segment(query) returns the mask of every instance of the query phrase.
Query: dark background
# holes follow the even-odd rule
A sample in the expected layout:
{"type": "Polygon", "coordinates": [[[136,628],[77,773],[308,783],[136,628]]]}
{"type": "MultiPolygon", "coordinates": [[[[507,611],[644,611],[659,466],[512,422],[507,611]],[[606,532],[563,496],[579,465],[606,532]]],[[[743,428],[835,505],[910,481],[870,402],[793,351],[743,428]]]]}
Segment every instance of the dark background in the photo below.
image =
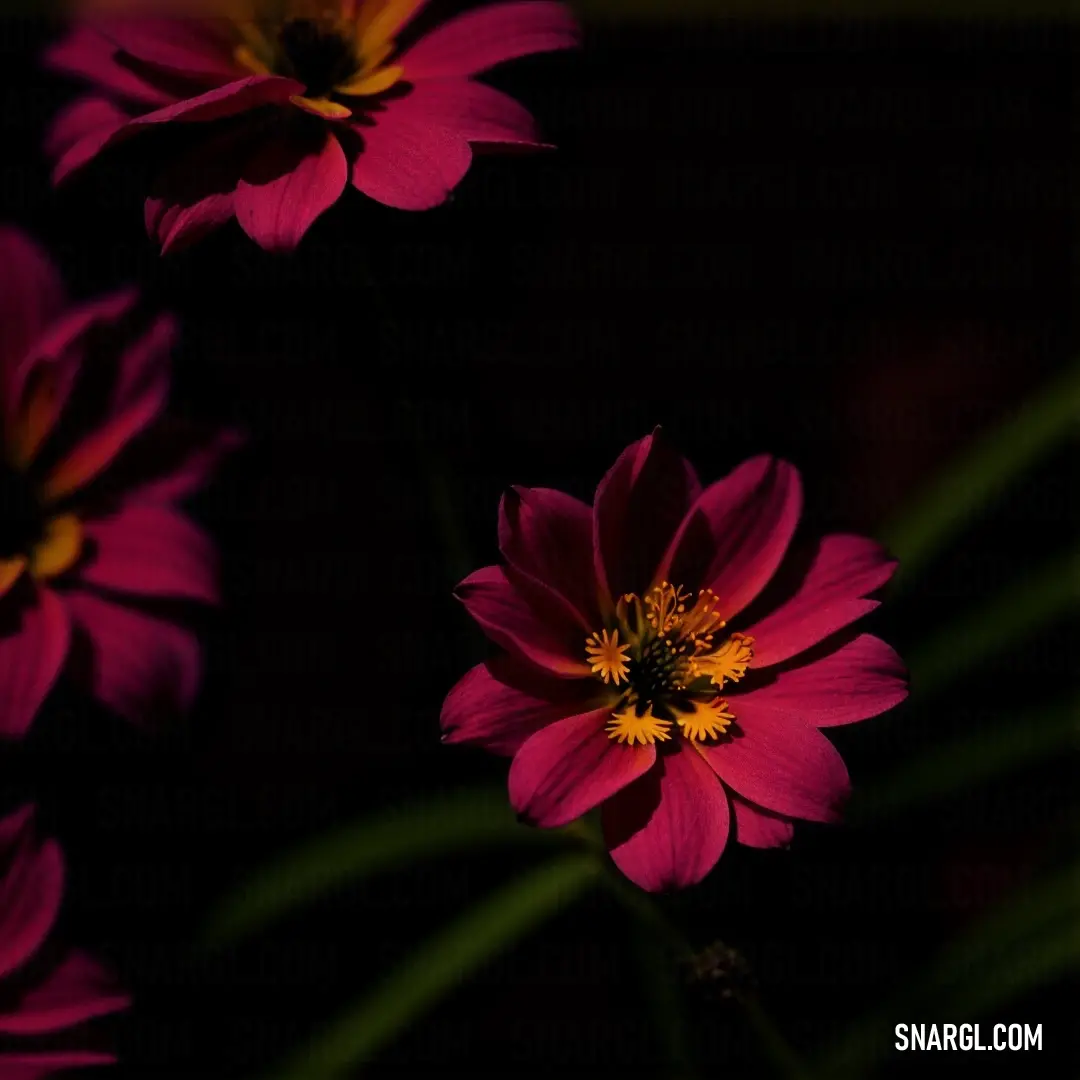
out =
{"type": "MultiPolygon", "coordinates": [[[[799,465],[807,485],[807,529],[877,530],[951,453],[1002,418],[1068,361],[1072,350],[1077,34],[1060,26],[739,25],[589,29],[586,52],[509,64],[490,78],[534,109],[557,153],[479,160],[449,207],[415,216],[381,208],[351,190],[288,260],[263,254],[233,225],[191,252],[162,261],[143,234],[138,163],[105,164],[54,197],[38,147],[44,124],[72,90],[34,70],[48,27],[10,18],[2,22],[4,158],[0,216],[29,228],[57,254],[77,295],[134,279],[184,319],[174,407],[199,421],[241,424],[252,440],[198,507],[223,544],[227,607],[209,628],[206,691],[186,730],[145,739],[61,689],[25,750],[4,752],[10,798],[32,793],[66,847],[72,874],[65,932],[111,957],[138,1000],[117,1028],[129,1077],[240,1077],[268,1064],[369,987],[410,948],[533,857],[516,853],[453,856],[346,892],[216,961],[195,961],[186,945],[216,897],[271,854],[320,831],[397,803],[505,776],[506,762],[439,742],[438,707],[454,681],[485,652],[449,590],[460,575],[494,560],[497,498],[510,483],[562,488],[586,499],[620,450],[658,424],[711,482],[751,453],[774,451],[799,465]],[[453,544],[432,504],[429,460],[461,529],[453,544]]],[[[1061,861],[1062,827],[1075,805],[1075,761],[1059,759],[881,826],[799,827],[790,853],[730,848],[706,884],[662,903],[701,945],[720,937],[751,958],[767,1006],[800,1049],[817,1047],[932,958],[936,948],[1042,863],[1061,861]]],[[[663,1072],[625,916],[600,895],[575,907],[487,969],[363,1071],[370,1077],[467,1073],[493,1076],[663,1072]]],[[[959,538],[873,625],[902,651],[1075,541],[1072,452],[1040,465],[959,538]]],[[[1076,621],[1039,631],[929,703],[832,733],[858,785],[944,739],[1062,699],[1075,683],[1076,621]]],[[[971,1075],[1071,1076],[1076,1047],[1062,984],[985,1018],[1044,1024],[1042,1055],[894,1055],[891,1066],[904,1075],[932,1060],[971,1075]]],[[[686,1013],[706,1076],[760,1077],[768,1068],[740,1014],[720,1003],[690,1000],[686,1013]]]]}

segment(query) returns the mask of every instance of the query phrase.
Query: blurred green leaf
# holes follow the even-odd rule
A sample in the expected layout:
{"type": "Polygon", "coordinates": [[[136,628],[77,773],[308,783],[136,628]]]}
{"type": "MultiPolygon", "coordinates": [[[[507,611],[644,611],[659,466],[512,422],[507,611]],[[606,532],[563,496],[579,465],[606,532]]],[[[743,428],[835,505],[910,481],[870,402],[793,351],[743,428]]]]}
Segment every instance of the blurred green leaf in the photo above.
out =
{"type": "Polygon", "coordinates": [[[1080,414],[1080,365],[1073,365],[1024,405],[1018,414],[978,442],[936,478],[929,487],[897,517],[881,538],[900,561],[897,580],[908,578],[927,562],[998,494],[1004,490],[1040,458],[1075,432],[1080,414]]]}
{"type": "Polygon", "coordinates": [[[916,18],[940,21],[986,18],[1009,20],[1027,20],[1039,18],[1063,19],[1074,18],[1077,13],[1075,5],[1068,0],[952,0],[947,3],[931,0],[573,0],[583,16],[600,21],[647,21],[667,23],[685,21],[689,18],[716,20],[731,19],[850,18],[864,21],[872,19],[916,18]]]}
{"type": "Polygon", "coordinates": [[[514,843],[547,844],[565,842],[567,833],[527,828],[518,823],[509,805],[504,787],[493,789],[470,789],[443,798],[399,808],[321,836],[286,854],[234,888],[215,908],[203,933],[203,944],[212,949],[248,936],[292,910],[318,898],[347,883],[360,881],[376,874],[407,867],[417,860],[493,844],[514,843]]]}
{"type": "Polygon", "coordinates": [[[413,952],[394,972],[282,1068],[272,1073],[273,1080],[329,1080],[346,1074],[378,1052],[441,997],[453,991],[483,963],[582,894],[602,872],[601,862],[592,854],[574,854],[542,865],[500,889],[413,952]]]}
{"type": "Polygon", "coordinates": [[[865,784],[856,794],[850,808],[852,816],[866,818],[888,815],[980,783],[1061,751],[1080,749],[1080,701],[1043,712],[1013,717],[1003,726],[966,735],[902,765],[899,769],[878,781],[865,784]]]}
{"type": "Polygon", "coordinates": [[[1075,610],[1080,599],[1080,553],[1061,558],[1025,577],[978,608],[939,630],[928,642],[912,651],[908,658],[913,696],[925,697],[1045,624],[1071,610],[1075,610]]]}
{"type": "Polygon", "coordinates": [[[893,1026],[914,1016],[967,1023],[1037,986],[1043,985],[1080,966],[1080,866],[1074,865],[1008,899],[947,947],[933,964],[881,1008],[852,1027],[816,1064],[815,1073],[823,1080],[840,1080],[869,1076],[894,1045],[893,1026]]]}

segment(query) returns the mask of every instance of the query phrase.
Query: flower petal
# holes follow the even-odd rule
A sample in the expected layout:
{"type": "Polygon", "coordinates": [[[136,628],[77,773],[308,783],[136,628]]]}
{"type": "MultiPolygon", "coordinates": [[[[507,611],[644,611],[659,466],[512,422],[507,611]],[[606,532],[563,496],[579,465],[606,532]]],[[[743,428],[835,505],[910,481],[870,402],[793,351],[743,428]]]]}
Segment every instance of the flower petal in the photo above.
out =
{"type": "Polygon", "coordinates": [[[209,122],[251,111],[265,105],[284,104],[295,94],[303,93],[303,86],[296,80],[274,75],[251,75],[228,83],[193,97],[186,98],[131,120],[127,128],[131,130],[172,122],[209,122]]]}
{"type": "Polygon", "coordinates": [[[225,224],[235,215],[233,191],[208,194],[185,205],[162,198],[147,198],[144,216],[147,233],[160,244],[162,255],[183,250],[225,224]]]}
{"type": "Polygon", "coordinates": [[[601,588],[613,602],[626,592],[642,593],[653,583],[658,564],[671,538],[700,489],[692,466],[657,431],[625,449],[598,486],[594,502],[594,560],[596,576],[601,588]]]}
{"type": "Polygon", "coordinates": [[[12,421],[19,396],[14,384],[20,364],[28,350],[52,320],[56,318],[65,305],[65,290],[59,272],[44,250],[19,229],[0,225],[0,397],[3,403],[3,415],[7,424],[12,421]]]}
{"type": "Polygon", "coordinates": [[[879,602],[861,598],[886,584],[898,565],[878,543],[864,537],[842,534],[833,534],[822,539],[803,580],[794,594],[771,614],[756,623],[745,632],[755,640],[753,667],[760,668],[781,662],[818,643],[876,608],[879,602]]]}
{"type": "Polygon", "coordinates": [[[227,39],[208,19],[135,16],[131,17],[112,17],[95,20],[94,29],[116,48],[144,64],[190,78],[213,83],[226,82],[235,78],[238,68],[232,56],[227,39]]]}
{"type": "Polygon", "coordinates": [[[357,189],[382,204],[404,210],[419,211],[433,208],[444,203],[466,174],[472,161],[472,153],[465,138],[437,121],[403,106],[409,99],[386,102],[386,111],[371,115],[374,125],[354,124],[351,129],[362,138],[363,145],[353,165],[351,179],[357,189]]]}
{"type": "Polygon", "coordinates": [[[655,745],[637,746],[622,745],[609,738],[604,729],[611,716],[611,708],[602,708],[554,722],[528,738],[514,757],[509,774],[510,801],[519,815],[531,824],[546,828],[559,827],[577,819],[647,772],[656,763],[655,745]]]}
{"type": "Polygon", "coordinates": [[[109,473],[109,483],[118,485],[116,489],[125,501],[171,505],[188,498],[207,486],[225,458],[246,443],[243,433],[227,429],[207,434],[184,423],[171,422],[167,418],[151,429],[137,445],[130,447],[121,464],[109,473]]]}
{"type": "Polygon", "coordinates": [[[201,674],[201,656],[198,641],[192,633],[173,623],[82,591],[73,591],[65,597],[78,633],[72,652],[72,676],[83,683],[91,693],[113,711],[134,724],[149,725],[168,720],[189,710],[198,691],[201,674]]]}
{"type": "Polygon", "coordinates": [[[460,136],[471,143],[542,145],[534,118],[520,103],[500,91],[470,79],[450,78],[420,82],[414,86],[408,96],[393,104],[395,108],[410,110],[415,117],[426,117],[428,121],[460,136]]]}
{"type": "Polygon", "coordinates": [[[5,597],[3,622],[0,626],[0,738],[21,738],[29,729],[34,718],[59,676],[68,655],[70,640],[69,620],[60,600],[49,589],[37,589],[32,604],[20,608],[5,597]]]}
{"type": "Polygon", "coordinates": [[[787,462],[761,455],[740,465],[726,478],[708,487],[691,509],[661,563],[660,575],[674,582],[688,584],[692,581],[712,590],[720,597],[716,612],[727,621],[741,611],[761,592],[781,563],[796,528],[802,509],[802,489],[798,471],[787,462]]]}
{"type": "Polygon", "coordinates": [[[767,810],[789,817],[828,822],[840,820],[840,805],[850,793],[850,781],[842,758],[826,737],[815,728],[797,717],[745,706],[748,695],[730,703],[737,718],[738,730],[727,735],[717,744],[694,744],[719,777],[738,794],[767,810]]]}
{"type": "Polygon", "coordinates": [[[25,468],[36,456],[54,430],[81,370],[85,368],[91,339],[103,331],[113,331],[130,316],[136,304],[137,295],[133,289],[123,289],[104,297],[72,308],[53,321],[26,353],[21,363],[9,374],[4,394],[12,409],[5,423],[5,437],[10,456],[18,467],[25,468]]]}
{"type": "Polygon", "coordinates": [[[43,496],[48,502],[64,498],[100,475],[125,447],[159,415],[165,405],[170,385],[170,355],[177,336],[177,321],[171,316],[162,314],[153,319],[148,329],[120,351],[116,378],[106,412],[94,429],[76,443],[51,472],[43,486],[43,496]]]}
{"type": "MultiPolygon", "coordinates": [[[[3,825],[5,833],[2,856],[5,868],[0,883],[0,978],[7,977],[21,968],[36,954],[51,930],[59,910],[64,888],[64,866],[58,845],[50,840],[40,843],[34,835],[31,808],[26,807],[5,819],[3,825]]],[[[4,1018],[0,1013],[0,1025],[4,1018]]]]}
{"type": "Polygon", "coordinates": [[[185,599],[211,604],[219,603],[217,551],[210,538],[181,512],[163,505],[128,505],[109,517],[87,521],[84,535],[95,543],[96,549],[79,573],[80,580],[89,585],[119,593],[166,599],[185,599]]]}
{"type": "Polygon", "coordinates": [[[57,186],[96,157],[107,147],[122,138],[131,117],[113,101],[98,97],[85,97],[76,100],[59,112],[48,131],[45,144],[46,152],[55,160],[51,176],[52,183],[57,186]]]}
{"type": "Polygon", "coordinates": [[[577,684],[555,679],[538,679],[530,673],[510,670],[509,665],[489,662],[475,667],[456,684],[444,702],[440,720],[444,742],[476,744],[494,753],[513,756],[528,737],[549,724],[579,712],[584,703],[577,684]]]}
{"type": "Polygon", "coordinates": [[[524,660],[555,675],[565,678],[589,677],[591,668],[585,663],[584,637],[577,652],[572,648],[576,630],[573,625],[555,626],[542,620],[513,586],[502,567],[486,567],[474,573],[457,587],[455,594],[492,641],[524,660]]]}
{"type": "Polygon", "coordinates": [[[30,988],[17,999],[13,1010],[0,1014],[0,1032],[10,1035],[33,1036],[61,1031],[97,1017],[110,1014],[130,1007],[130,997],[118,990],[114,978],[104,967],[86,953],[73,949],[41,983],[30,988]]]}
{"type": "Polygon", "coordinates": [[[757,689],[742,693],[733,687],[730,699],[731,706],[739,715],[748,708],[754,710],[755,715],[766,711],[777,715],[796,716],[818,728],[850,723],[879,715],[903,701],[908,695],[905,666],[896,652],[884,642],[870,634],[863,634],[821,659],[780,672],[773,681],[757,689]]]}
{"type": "Polygon", "coordinates": [[[182,250],[231,219],[235,212],[235,192],[244,167],[251,155],[258,133],[229,130],[203,142],[169,163],[155,178],[145,205],[144,219],[148,234],[161,244],[163,253],[182,250]]]}
{"type": "Polygon", "coordinates": [[[730,810],[727,792],[704,760],[687,745],[659,755],[654,768],[606,802],[602,809],[603,832],[614,862],[627,877],[649,893],[686,887],[700,882],[715,866],[726,845],[730,829],[730,810]]]}
{"type": "Polygon", "coordinates": [[[235,204],[238,221],[246,233],[267,251],[290,251],[294,249],[317,218],[337,201],[344,189],[348,178],[348,165],[340,143],[329,129],[320,132],[317,144],[298,138],[279,138],[267,144],[247,165],[236,189],[235,204]]]}
{"type": "MultiPolygon", "coordinates": [[[[85,117],[88,126],[85,134],[61,156],[53,171],[53,183],[58,184],[102,152],[148,128],[173,122],[204,123],[254,111],[263,106],[287,103],[291,96],[302,92],[304,86],[295,80],[273,75],[255,75],[239,79],[196,96],[185,98],[148,113],[131,118],[116,106],[94,105],[94,115],[85,117]]],[[[65,127],[70,130],[74,123],[69,119],[65,127]]]]}
{"type": "Polygon", "coordinates": [[[794,826],[790,820],[757,807],[736,795],[732,794],[731,801],[735,818],[735,839],[745,846],[763,849],[788,846],[793,838],[794,826]]]}
{"type": "Polygon", "coordinates": [[[521,2],[500,3],[466,12],[447,21],[425,36],[398,60],[410,81],[474,74],[506,61],[527,55],[580,46],[581,30],[568,7],[553,0],[525,0],[521,2]]]}
{"type": "Polygon", "coordinates": [[[75,27],[67,36],[49,46],[43,54],[42,63],[48,70],[86,81],[97,90],[116,95],[136,105],[159,107],[176,100],[176,94],[163,86],[156,85],[149,73],[145,75],[118,61],[116,45],[100,34],[96,28],[84,25],[75,27]]]}
{"type": "Polygon", "coordinates": [[[501,499],[499,514],[499,544],[501,553],[515,572],[515,580],[521,578],[558,595],[587,634],[600,624],[592,556],[592,511],[585,503],[555,490],[514,487],[501,499]]]}
{"type": "Polygon", "coordinates": [[[226,456],[236,451],[245,444],[245,437],[236,430],[222,430],[207,438],[196,438],[190,433],[174,432],[170,435],[159,428],[155,428],[153,446],[141,447],[139,466],[147,468],[125,488],[131,502],[165,504],[180,502],[207,487],[226,456]]]}
{"type": "Polygon", "coordinates": [[[88,1066],[113,1064],[116,1060],[115,1055],[86,1051],[54,1051],[37,1053],[0,1053],[0,1075],[6,1080],[45,1080],[60,1071],[88,1066]]]}

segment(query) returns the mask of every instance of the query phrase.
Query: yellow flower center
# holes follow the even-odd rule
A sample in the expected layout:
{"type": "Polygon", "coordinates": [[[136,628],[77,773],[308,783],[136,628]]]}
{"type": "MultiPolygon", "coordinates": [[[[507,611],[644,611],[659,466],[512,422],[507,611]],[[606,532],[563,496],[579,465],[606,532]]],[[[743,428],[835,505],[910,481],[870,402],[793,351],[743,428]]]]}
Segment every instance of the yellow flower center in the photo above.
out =
{"type": "Polygon", "coordinates": [[[55,578],[69,569],[77,562],[83,548],[83,530],[79,519],[71,514],[49,515],[43,507],[38,495],[20,470],[0,465],[0,587],[7,588],[24,569],[40,580],[55,578]]]}
{"type": "Polygon", "coordinates": [[[395,36],[423,0],[253,0],[240,0],[231,21],[236,34],[235,59],[240,66],[256,74],[276,74],[293,78],[305,85],[305,93],[293,96],[292,103],[330,119],[346,119],[352,115],[352,103],[335,99],[369,97],[387,91],[403,77],[402,67],[385,62],[397,51],[395,36]]]}
{"type": "Polygon", "coordinates": [[[82,551],[83,543],[83,528],[76,515],[66,514],[51,518],[46,524],[43,536],[30,552],[28,567],[32,575],[39,580],[48,580],[59,576],[76,564],[82,551]]]}
{"type": "Polygon", "coordinates": [[[701,590],[696,596],[665,581],[641,597],[629,593],[619,599],[613,625],[594,633],[586,641],[586,658],[596,678],[620,691],[607,730],[610,738],[629,745],[669,740],[674,727],[691,742],[722,737],[736,717],[716,691],[743,678],[753,657],[753,639],[740,633],[724,634],[725,623],[716,612],[718,597],[710,590],[701,590]]]}

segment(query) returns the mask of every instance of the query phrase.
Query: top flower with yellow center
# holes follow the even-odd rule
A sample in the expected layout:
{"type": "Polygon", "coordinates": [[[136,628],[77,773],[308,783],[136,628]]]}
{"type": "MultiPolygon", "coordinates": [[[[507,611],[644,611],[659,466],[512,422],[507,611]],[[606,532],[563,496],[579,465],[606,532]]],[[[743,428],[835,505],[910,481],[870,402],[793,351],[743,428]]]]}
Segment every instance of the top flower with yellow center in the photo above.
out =
{"type": "Polygon", "coordinates": [[[463,13],[422,34],[413,25],[426,0],[188,0],[186,17],[174,7],[148,13],[148,0],[121,0],[122,12],[85,14],[71,34],[51,48],[45,60],[54,70],[90,82],[92,89],[57,117],[47,142],[57,184],[115,145],[143,132],[182,125],[197,137],[159,145],[160,169],[146,204],[146,226],[166,251],[184,246],[235,217],[247,233],[266,250],[291,250],[349,184],[385,205],[408,210],[424,210],[443,203],[468,171],[474,149],[500,145],[543,147],[531,115],[513,99],[475,80],[474,75],[516,57],[576,46],[580,32],[568,9],[554,0],[514,0],[463,13]]]}
{"type": "Polygon", "coordinates": [[[655,433],[626,449],[598,487],[592,507],[557,491],[517,489],[503,500],[499,534],[505,566],[481,569],[459,586],[458,596],[505,655],[471,670],[449,694],[441,716],[446,742],[475,742],[512,757],[510,799],[522,818],[544,827],[564,826],[598,805],[612,859],[642,888],[659,889],[696,883],[717,863],[733,828],[738,841],[759,848],[787,843],[794,819],[835,820],[849,785],[842,759],[819,729],[871,717],[897,704],[906,694],[903,668],[896,654],[878,638],[850,631],[851,624],[878,605],[865,597],[887,581],[896,565],[876,543],[856,536],[828,535],[782,574],[802,508],[801,483],[793,466],[769,457],[754,458],[703,491],[691,466],[655,433]]]}
{"type": "Polygon", "coordinates": [[[394,86],[405,74],[402,65],[386,63],[397,50],[395,36],[408,22],[421,0],[341,0],[336,4],[318,0],[287,0],[281,5],[260,4],[232,18],[240,40],[234,50],[234,57],[243,68],[257,75],[279,74],[304,83],[305,93],[291,96],[291,102],[320,115],[341,120],[350,117],[357,102],[348,100],[379,95],[394,86]]]}

